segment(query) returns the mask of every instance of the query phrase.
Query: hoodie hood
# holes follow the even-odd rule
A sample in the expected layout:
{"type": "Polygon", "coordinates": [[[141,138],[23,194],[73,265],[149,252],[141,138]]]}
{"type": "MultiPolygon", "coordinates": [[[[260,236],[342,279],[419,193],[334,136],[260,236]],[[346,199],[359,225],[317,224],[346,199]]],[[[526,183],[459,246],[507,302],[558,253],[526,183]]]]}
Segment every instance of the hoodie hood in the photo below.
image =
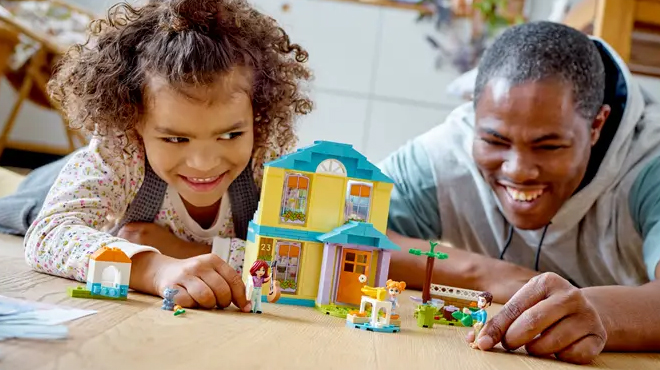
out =
{"type": "Polygon", "coordinates": [[[520,230],[512,228],[503,215],[501,205],[491,187],[481,176],[472,157],[472,144],[474,137],[474,109],[471,102],[458,107],[447,118],[445,122],[418,138],[417,143],[423,146],[431,161],[437,186],[443,240],[469,250],[497,258],[507,246],[505,259],[532,269],[537,265],[541,271],[554,271],[579,285],[624,284],[640,284],[647,278],[641,252],[642,241],[631,219],[627,201],[627,196],[633,181],[645,163],[660,151],[660,127],[644,124],[643,119],[648,100],[618,54],[601,39],[591,38],[600,51],[606,70],[606,91],[604,103],[613,107],[597,143],[594,147],[585,178],[578,191],[564,203],[549,225],[539,230],[520,230]],[[539,258],[536,253],[540,247],[544,248],[539,258]],[[621,268],[621,259],[626,259],[626,266],[621,268]]]}

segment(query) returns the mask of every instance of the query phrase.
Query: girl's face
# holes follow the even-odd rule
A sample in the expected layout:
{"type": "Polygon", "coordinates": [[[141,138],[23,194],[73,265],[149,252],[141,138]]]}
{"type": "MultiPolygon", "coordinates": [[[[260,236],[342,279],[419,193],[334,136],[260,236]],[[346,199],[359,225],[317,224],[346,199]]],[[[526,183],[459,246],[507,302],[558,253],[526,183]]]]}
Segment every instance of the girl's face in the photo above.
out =
{"type": "Polygon", "coordinates": [[[147,87],[148,103],[146,108],[144,123],[137,129],[143,140],[147,157],[155,173],[177,190],[186,203],[195,207],[207,207],[216,204],[226,192],[230,184],[246,167],[251,156],[254,136],[252,103],[249,95],[250,83],[248,75],[238,69],[222,77],[213,86],[175,90],[164,80],[156,77],[151,79],[147,87]]]}
{"type": "Polygon", "coordinates": [[[398,288],[390,288],[389,290],[389,294],[393,296],[400,294],[400,292],[398,288]]]}
{"type": "Polygon", "coordinates": [[[256,273],[257,277],[261,277],[265,275],[265,270],[262,266],[256,273]]]}

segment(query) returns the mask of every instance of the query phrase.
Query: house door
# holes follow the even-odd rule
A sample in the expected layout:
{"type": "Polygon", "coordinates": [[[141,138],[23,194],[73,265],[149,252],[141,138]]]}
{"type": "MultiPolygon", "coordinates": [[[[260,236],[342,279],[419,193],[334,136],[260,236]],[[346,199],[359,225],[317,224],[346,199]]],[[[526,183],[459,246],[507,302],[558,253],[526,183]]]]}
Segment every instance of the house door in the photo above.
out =
{"type": "Polygon", "coordinates": [[[368,275],[368,270],[371,260],[371,253],[369,252],[351,249],[343,249],[342,253],[337,293],[336,298],[336,302],[340,303],[358,305],[360,304],[362,295],[361,288],[365,285],[359,281],[359,276],[363,274],[368,275]]]}

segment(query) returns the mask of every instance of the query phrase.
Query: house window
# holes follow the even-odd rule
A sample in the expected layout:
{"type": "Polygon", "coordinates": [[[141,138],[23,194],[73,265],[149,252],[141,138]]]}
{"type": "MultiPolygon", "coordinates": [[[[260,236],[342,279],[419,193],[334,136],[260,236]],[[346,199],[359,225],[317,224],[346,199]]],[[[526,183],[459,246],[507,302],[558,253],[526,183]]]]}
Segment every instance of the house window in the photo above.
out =
{"type": "Polygon", "coordinates": [[[369,211],[371,203],[372,184],[349,181],[347,189],[345,208],[345,221],[354,221],[367,222],[369,217],[369,211]]]}
{"type": "Polygon", "coordinates": [[[302,247],[301,243],[293,242],[278,242],[276,247],[275,264],[275,279],[280,282],[282,292],[290,294],[295,294],[298,287],[298,277],[300,269],[301,251],[302,247]]]}
{"type": "Polygon", "coordinates": [[[280,220],[283,222],[304,225],[306,221],[309,192],[310,182],[308,177],[300,174],[287,174],[285,178],[284,189],[282,199],[280,220]]]}
{"type": "Polygon", "coordinates": [[[326,159],[320,163],[317,167],[316,172],[321,173],[330,174],[340,176],[346,176],[347,174],[345,166],[339,161],[335,159],[326,159]]]}

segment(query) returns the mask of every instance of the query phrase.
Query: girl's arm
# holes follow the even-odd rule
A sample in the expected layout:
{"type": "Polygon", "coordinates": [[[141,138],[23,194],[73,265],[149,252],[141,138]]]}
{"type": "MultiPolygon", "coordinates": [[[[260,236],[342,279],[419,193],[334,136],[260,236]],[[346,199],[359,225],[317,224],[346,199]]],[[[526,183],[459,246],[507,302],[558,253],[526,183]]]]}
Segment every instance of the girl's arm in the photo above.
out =
{"type": "Polygon", "coordinates": [[[106,148],[101,139],[93,138],[87,148],[75,154],[65,166],[51,189],[37,218],[26,233],[24,244],[27,263],[36,270],[55,275],[84,281],[86,278],[89,256],[102,246],[117,247],[121,249],[130,257],[140,252],[149,251],[158,252],[155,248],[132,243],[120,238],[113,237],[102,229],[110,227],[109,217],[120,218],[136,194],[143,177],[144,169],[144,158],[141,152],[137,150],[130,154],[124,153],[118,154],[106,148]]]}

